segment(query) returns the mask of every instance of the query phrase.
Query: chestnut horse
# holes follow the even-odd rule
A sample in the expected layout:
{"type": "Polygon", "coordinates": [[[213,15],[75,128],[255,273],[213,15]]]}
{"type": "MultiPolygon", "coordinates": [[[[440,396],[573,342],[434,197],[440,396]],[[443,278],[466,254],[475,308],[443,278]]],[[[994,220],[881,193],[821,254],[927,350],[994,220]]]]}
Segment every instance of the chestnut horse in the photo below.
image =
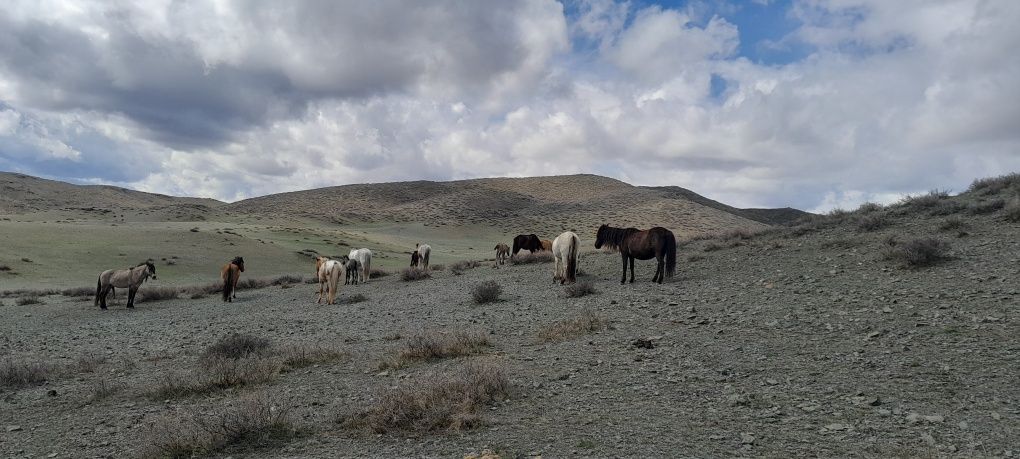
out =
{"type": "Polygon", "coordinates": [[[541,245],[541,250],[546,251],[552,251],[553,249],[553,241],[549,240],[542,240],[540,241],[541,245]]]}
{"type": "Polygon", "coordinates": [[[224,282],[224,286],[222,290],[222,299],[226,302],[232,302],[232,298],[236,298],[236,290],[239,277],[241,272],[244,272],[244,261],[242,257],[238,256],[221,268],[221,278],[224,282]]]}
{"type": "Polygon", "coordinates": [[[623,276],[621,280],[621,284],[626,282],[627,265],[629,260],[631,273],[630,282],[634,283],[634,259],[647,260],[653,258],[657,259],[656,272],[652,281],[662,283],[664,277],[672,277],[675,271],[676,261],[676,240],[672,232],[662,227],[655,227],[648,230],[639,230],[635,228],[615,228],[604,224],[597,230],[595,248],[600,249],[603,245],[620,251],[623,263],[623,276]]]}

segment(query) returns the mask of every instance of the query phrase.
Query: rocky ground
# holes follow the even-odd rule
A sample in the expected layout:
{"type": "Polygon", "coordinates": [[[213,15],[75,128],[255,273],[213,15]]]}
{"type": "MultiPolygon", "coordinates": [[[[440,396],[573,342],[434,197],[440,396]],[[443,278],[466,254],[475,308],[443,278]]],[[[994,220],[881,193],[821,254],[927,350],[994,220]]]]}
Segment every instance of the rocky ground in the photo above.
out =
{"type": "Polygon", "coordinates": [[[596,294],[571,299],[552,280],[552,264],[493,267],[491,261],[457,276],[448,268],[423,281],[405,282],[393,275],[341,290],[340,299],[361,293],[367,301],[329,306],[315,304],[313,284],[242,291],[233,304],[211,297],[145,303],[127,311],[121,298],[105,313],[88,302],[52,295],[39,304],[18,306],[13,298],[0,299],[0,360],[41,362],[56,368],[44,382],[0,389],[0,457],[120,457],[146,454],[154,426],[167,417],[214,412],[250,393],[267,393],[280,407],[288,407],[304,434],[270,449],[231,448],[212,455],[239,457],[458,457],[488,449],[502,456],[674,457],[678,456],[853,457],[1007,457],[1020,455],[1020,316],[1020,223],[1005,220],[1004,210],[970,212],[988,199],[977,196],[935,199],[960,205],[947,208],[916,204],[845,215],[745,238],[737,234],[682,245],[677,275],[662,285],[651,284],[652,262],[638,262],[638,282],[620,286],[618,255],[596,252],[581,258],[582,280],[594,283],[596,294]],[[480,427],[458,431],[376,433],[339,425],[336,418],[371,405],[386,388],[416,384],[428,372],[444,372],[477,358],[505,367],[512,386],[508,397],[482,407],[480,427]],[[281,373],[270,381],[198,395],[152,399],[146,392],[175,371],[191,368],[209,345],[230,332],[251,333],[281,344],[308,343],[341,347],[346,357],[281,373]],[[419,330],[480,330],[492,343],[481,355],[416,363],[395,370],[378,366],[419,330]],[[891,244],[931,236],[949,243],[948,260],[910,269],[884,256],[891,244]],[[560,342],[540,342],[539,333],[555,321],[579,317],[585,310],[607,319],[610,328],[560,342]],[[478,306],[470,296],[476,285],[493,279],[503,287],[502,301],[478,306]],[[861,223],[867,215],[882,216],[875,228],[861,223]]]}

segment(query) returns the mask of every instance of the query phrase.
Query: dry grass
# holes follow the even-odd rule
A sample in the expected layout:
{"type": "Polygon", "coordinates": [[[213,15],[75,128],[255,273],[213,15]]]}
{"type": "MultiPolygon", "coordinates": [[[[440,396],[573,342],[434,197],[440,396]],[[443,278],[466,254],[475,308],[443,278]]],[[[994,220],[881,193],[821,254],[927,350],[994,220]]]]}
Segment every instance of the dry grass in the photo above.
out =
{"type": "Polygon", "coordinates": [[[74,364],[74,369],[80,373],[94,373],[99,367],[107,362],[107,356],[99,355],[92,353],[88,353],[80,356],[74,364]]]}
{"type": "Polygon", "coordinates": [[[113,395],[119,391],[119,387],[112,384],[105,378],[101,377],[92,382],[91,393],[89,397],[89,402],[96,402],[107,398],[113,395]]]}
{"type": "Polygon", "coordinates": [[[510,258],[511,265],[517,265],[537,263],[549,263],[554,261],[554,257],[552,253],[547,251],[539,251],[534,253],[522,252],[517,255],[510,258]]]}
{"type": "Polygon", "coordinates": [[[241,452],[278,447],[301,435],[302,431],[292,421],[289,409],[279,406],[266,395],[255,395],[243,399],[233,407],[217,410],[210,415],[199,416],[193,413],[175,417],[163,417],[146,430],[143,439],[146,457],[185,458],[210,455],[227,450],[241,452]]]}
{"type": "Polygon", "coordinates": [[[409,268],[404,268],[401,272],[401,280],[406,281],[415,281],[427,279],[431,277],[430,272],[424,269],[408,267],[409,268]]]}
{"type": "Polygon", "coordinates": [[[741,228],[727,230],[721,233],[717,238],[725,241],[732,240],[748,240],[752,238],[755,233],[749,229],[741,228]]]}
{"type": "Polygon", "coordinates": [[[138,303],[169,300],[178,298],[180,292],[178,289],[171,287],[147,287],[139,290],[137,294],[136,301],[138,303]]]}
{"type": "Polygon", "coordinates": [[[1020,223],[1020,198],[1015,198],[1007,205],[1003,214],[1003,218],[1008,221],[1016,223],[1020,223]]]}
{"type": "Polygon", "coordinates": [[[509,397],[510,385],[506,369],[502,366],[493,362],[469,362],[446,373],[430,373],[399,387],[383,391],[370,406],[363,410],[341,415],[338,420],[347,428],[367,428],[376,433],[403,432],[421,433],[439,431],[458,431],[479,427],[482,423],[480,412],[483,406],[509,397]]]}
{"type": "Polygon", "coordinates": [[[0,265],[0,272],[8,272],[12,271],[12,268],[8,265],[0,265]]]}
{"type": "Polygon", "coordinates": [[[472,297],[476,304],[484,304],[498,301],[503,289],[495,280],[488,280],[476,286],[472,292],[472,297]]]}
{"type": "Polygon", "coordinates": [[[390,273],[386,271],[379,269],[372,269],[368,278],[373,279],[388,276],[390,275],[390,273]]]}
{"type": "Polygon", "coordinates": [[[346,359],[350,354],[337,348],[314,344],[293,344],[284,347],[277,352],[282,358],[283,364],[289,369],[295,369],[302,368],[322,363],[326,363],[346,359]]]}
{"type": "Polygon", "coordinates": [[[465,270],[473,269],[480,266],[480,262],[473,260],[462,260],[452,264],[450,269],[453,274],[457,275],[462,274],[465,270]]]}
{"type": "Polygon", "coordinates": [[[892,221],[887,215],[879,213],[871,213],[857,217],[855,221],[856,225],[856,230],[859,232],[869,232],[881,229],[891,225],[892,221]]]}
{"type": "Polygon", "coordinates": [[[961,217],[957,216],[952,216],[947,218],[939,225],[939,229],[943,231],[952,231],[965,229],[967,225],[961,217]]]}
{"type": "Polygon", "coordinates": [[[343,297],[338,299],[338,303],[343,304],[354,304],[366,301],[368,301],[368,297],[362,294],[358,293],[358,294],[351,295],[347,297],[343,297]]]}
{"type": "Polygon", "coordinates": [[[415,362],[433,360],[478,354],[491,345],[487,335],[480,331],[465,331],[459,330],[450,332],[430,331],[419,332],[409,337],[404,346],[396,355],[383,360],[379,365],[379,369],[393,368],[397,369],[405,367],[415,362]]]}
{"type": "Polygon", "coordinates": [[[902,243],[892,243],[885,253],[885,259],[896,261],[908,267],[922,267],[932,265],[949,258],[948,254],[949,250],[949,244],[938,239],[932,238],[918,238],[902,243]]]}
{"type": "Polygon", "coordinates": [[[970,186],[968,191],[986,195],[997,194],[1003,191],[1011,188],[1016,191],[1020,192],[1020,173],[1011,173],[1006,175],[975,180],[970,186]]]}
{"type": "Polygon", "coordinates": [[[981,215],[994,213],[1004,208],[1006,204],[1005,199],[993,199],[991,200],[986,200],[974,203],[968,207],[968,213],[975,215],[981,215]]]}
{"type": "Polygon", "coordinates": [[[883,209],[883,206],[879,204],[870,202],[862,203],[855,212],[861,214],[865,214],[878,211],[883,209]]]}
{"type": "Polygon", "coordinates": [[[540,342],[560,342],[595,332],[608,329],[608,321],[606,317],[589,310],[585,310],[580,313],[578,317],[562,320],[554,323],[542,329],[538,334],[540,342]]]}
{"type": "Polygon", "coordinates": [[[445,265],[441,264],[435,264],[429,266],[429,269],[433,271],[443,271],[446,269],[445,265]]]}
{"type": "Polygon", "coordinates": [[[590,281],[582,281],[567,285],[564,289],[567,297],[573,298],[582,297],[590,294],[594,294],[598,292],[590,281]]]}
{"type": "Polygon", "coordinates": [[[26,296],[18,298],[15,302],[17,306],[22,306],[38,304],[45,304],[38,296],[26,296]]]}
{"type": "Polygon", "coordinates": [[[237,359],[249,356],[251,354],[257,354],[266,352],[270,346],[270,341],[266,338],[251,336],[253,335],[233,333],[222,338],[207,348],[202,357],[237,359]]]}
{"type": "Polygon", "coordinates": [[[0,387],[11,388],[17,388],[40,383],[46,381],[54,372],[53,367],[44,363],[35,361],[17,361],[11,358],[5,358],[0,364],[0,387]]]}
{"type": "Polygon", "coordinates": [[[89,287],[79,287],[75,288],[70,288],[61,290],[61,295],[69,297],[84,297],[82,296],[90,297],[95,294],[95,288],[89,287]]]}

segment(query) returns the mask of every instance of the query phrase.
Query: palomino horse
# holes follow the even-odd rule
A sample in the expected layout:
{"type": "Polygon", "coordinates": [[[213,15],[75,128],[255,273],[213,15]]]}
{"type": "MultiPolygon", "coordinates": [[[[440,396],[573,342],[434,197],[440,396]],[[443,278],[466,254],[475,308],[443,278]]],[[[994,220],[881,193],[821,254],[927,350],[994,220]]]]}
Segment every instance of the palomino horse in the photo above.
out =
{"type": "Polygon", "coordinates": [[[553,241],[549,240],[542,240],[540,241],[541,245],[541,250],[546,251],[552,251],[553,241]]]}
{"type": "Polygon", "coordinates": [[[566,231],[561,234],[552,242],[551,247],[555,261],[554,282],[558,280],[560,284],[576,282],[576,271],[579,248],[580,244],[579,238],[574,232],[566,231]]]}
{"type": "Polygon", "coordinates": [[[221,278],[224,284],[222,291],[222,299],[226,302],[232,302],[232,298],[236,298],[236,291],[240,273],[245,270],[243,257],[238,256],[225,265],[221,269],[221,278]]]}
{"type": "Polygon", "coordinates": [[[431,247],[427,244],[417,244],[414,252],[412,252],[411,267],[420,267],[426,270],[428,269],[431,250],[431,247]]]}
{"type": "Polygon", "coordinates": [[[334,304],[336,295],[338,291],[338,285],[340,274],[344,268],[343,263],[339,261],[330,259],[326,257],[316,257],[316,275],[319,282],[319,294],[317,300],[317,304],[321,304],[324,286],[326,288],[327,298],[327,304],[334,304]]]}
{"type": "Polygon", "coordinates": [[[597,230],[595,248],[600,249],[603,245],[620,251],[623,263],[623,276],[621,280],[621,284],[626,282],[627,264],[629,260],[631,273],[630,282],[634,283],[634,259],[647,260],[653,258],[657,259],[656,272],[652,281],[662,284],[664,276],[672,277],[675,271],[676,261],[676,241],[672,232],[662,227],[655,227],[644,231],[633,228],[615,228],[604,224],[597,230]]]}
{"type": "Polygon", "coordinates": [[[128,288],[127,308],[134,308],[134,299],[140,285],[148,278],[156,279],[155,267],[152,261],[148,260],[132,268],[117,270],[107,270],[102,272],[99,276],[97,283],[96,296],[94,301],[94,305],[99,305],[102,310],[107,310],[106,298],[108,293],[115,288],[128,288]]]}
{"type": "Polygon", "coordinates": [[[520,235],[516,236],[513,240],[512,256],[515,256],[521,250],[527,250],[532,253],[539,250],[542,250],[542,243],[536,234],[520,235]]]}
{"type": "Polygon", "coordinates": [[[363,248],[359,249],[350,250],[349,257],[350,259],[359,261],[360,266],[358,268],[359,276],[359,280],[362,284],[368,282],[371,271],[371,266],[372,252],[367,248],[363,248]]]}
{"type": "Polygon", "coordinates": [[[496,261],[497,265],[505,264],[506,259],[510,253],[510,248],[507,244],[503,243],[499,243],[493,248],[496,252],[496,261]]]}

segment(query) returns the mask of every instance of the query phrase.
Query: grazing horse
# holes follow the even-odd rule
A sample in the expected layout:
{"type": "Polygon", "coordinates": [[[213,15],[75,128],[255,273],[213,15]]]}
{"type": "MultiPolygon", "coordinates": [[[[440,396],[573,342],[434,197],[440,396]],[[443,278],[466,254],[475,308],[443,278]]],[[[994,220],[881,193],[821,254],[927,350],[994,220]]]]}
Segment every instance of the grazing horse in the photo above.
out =
{"type": "Polygon", "coordinates": [[[326,257],[316,257],[316,273],[319,284],[319,294],[317,300],[317,304],[321,304],[323,293],[323,288],[326,287],[327,299],[327,304],[334,304],[335,299],[338,289],[338,285],[340,274],[343,269],[343,263],[339,261],[330,259],[326,257]]]}
{"type": "Polygon", "coordinates": [[[356,285],[358,282],[358,275],[360,267],[360,261],[351,259],[345,256],[343,262],[345,269],[345,285],[356,285]]]}
{"type": "Polygon", "coordinates": [[[662,284],[664,276],[672,277],[675,271],[676,259],[676,241],[672,232],[662,227],[655,227],[644,231],[633,228],[615,228],[604,224],[597,230],[595,248],[600,249],[603,245],[620,251],[623,263],[623,276],[621,280],[621,284],[626,282],[627,264],[629,260],[631,273],[630,282],[634,283],[634,259],[647,260],[653,258],[657,259],[656,273],[652,281],[662,284]]]}
{"type": "Polygon", "coordinates": [[[515,256],[521,250],[527,250],[532,253],[539,250],[542,250],[542,244],[537,235],[533,234],[525,235],[521,234],[516,236],[513,240],[512,256],[515,256]]]}
{"type": "Polygon", "coordinates": [[[428,244],[417,244],[415,250],[412,254],[411,268],[417,266],[427,270],[429,265],[429,261],[431,248],[428,244]]]}
{"type": "Polygon", "coordinates": [[[560,284],[576,282],[576,271],[579,248],[580,244],[579,238],[574,232],[566,231],[561,234],[552,242],[551,247],[555,261],[554,282],[558,280],[560,284]]]}
{"type": "Polygon", "coordinates": [[[497,265],[505,264],[506,259],[510,253],[510,247],[504,243],[499,243],[493,248],[496,252],[496,261],[497,265]]]}
{"type": "Polygon", "coordinates": [[[128,288],[127,308],[134,308],[134,299],[140,285],[148,278],[156,279],[155,267],[152,261],[148,260],[132,268],[117,270],[108,270],[104,271],[99,275],[94,303],[94,305],[99,305],[102,310],[106,310],[107,306],[106,299],[109,292],[115,288],[128,288]]]}
{"type": "Polygon", "coordinates": [[[551,251],[553,246],[553,241],[547,240],[542,240],[540,241],[541,245],[541,250],[546,251],[551,251]]]}
{"type": "Polygon", "coordinates": [[[367,283],[369,279],[371,271],[371,266],[372,252],[367,248],[362,248],[360,249],[355,249],[350,251],[349,256],[350,259],[359,261],[360,266],[358,267],[359,277],[359,281],[362,283],[367,283]]]}
{"type": "Polygon", "coordinates": [[[236,298],[236,291],[240,273],[245,270],[243,257],[238,256],[225,265],[221,269],[221,278],[224,282],[224,286],[222,290],[222,299],[226,302],[232,302],[232,298],[236,298]]]}

